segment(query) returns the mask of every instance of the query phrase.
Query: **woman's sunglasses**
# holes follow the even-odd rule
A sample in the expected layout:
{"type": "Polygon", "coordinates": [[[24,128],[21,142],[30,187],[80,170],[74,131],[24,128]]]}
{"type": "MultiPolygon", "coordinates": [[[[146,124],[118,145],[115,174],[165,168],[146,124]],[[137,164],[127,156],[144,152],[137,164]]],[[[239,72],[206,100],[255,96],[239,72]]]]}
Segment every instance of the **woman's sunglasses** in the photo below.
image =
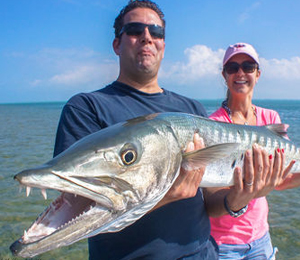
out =
{"type": "Polygon", "coordinates": [[[227,63],[224,67],[224,71],[228,74],[234,74],[238,72],[240,67],[242,69],[244,73],[253,73],[257,68],[258,70],[258,64],[252,62],[246,61],[241,64],[239,64],[235,62],[231,62],[227,63]]]}
{"type": "Polygon", "coordinates": [[[119,36],[119,37],[124,33],[125,33],[130,36],[139,36],[144,32],[146,27],[148,27],[149,32],[152,37],[157,38],[164,39],[165,35],[165,31],[163,27],[155,24],[147,24],[136,22],[132,22],[134,23],[129,23],[124,25],[120,31],[119,36]]]}

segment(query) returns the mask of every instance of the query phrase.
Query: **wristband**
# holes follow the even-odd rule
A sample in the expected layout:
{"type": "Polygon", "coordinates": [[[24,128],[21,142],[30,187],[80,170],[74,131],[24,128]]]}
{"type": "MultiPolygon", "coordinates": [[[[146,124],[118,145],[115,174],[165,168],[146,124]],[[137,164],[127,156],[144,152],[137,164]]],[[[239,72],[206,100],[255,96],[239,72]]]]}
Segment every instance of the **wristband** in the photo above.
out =
{"type": "Polygon", "coordinates": [[[237,211],[233,211],[229,208],[227,200],[227,194],[224,198],[224,206],[229,215],[236,218],[239,217],[245,213],[246,213],[247,209],[248,209],[248,205],[247,205],[239,210],[237,211]]]}

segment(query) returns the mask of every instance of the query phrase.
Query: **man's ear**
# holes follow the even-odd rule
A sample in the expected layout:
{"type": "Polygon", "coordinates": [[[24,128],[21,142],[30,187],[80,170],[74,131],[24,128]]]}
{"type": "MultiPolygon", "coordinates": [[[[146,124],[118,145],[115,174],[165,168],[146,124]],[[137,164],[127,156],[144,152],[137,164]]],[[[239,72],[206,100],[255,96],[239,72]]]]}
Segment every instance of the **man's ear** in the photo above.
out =
{"type": "Polygon", "coordinates": [[[117,53],[115,54],[119,56],[120,53],[119,49],[120,45],[120,38],[114,38],[113,42],[113,46],[114,52],[117,53]]]}

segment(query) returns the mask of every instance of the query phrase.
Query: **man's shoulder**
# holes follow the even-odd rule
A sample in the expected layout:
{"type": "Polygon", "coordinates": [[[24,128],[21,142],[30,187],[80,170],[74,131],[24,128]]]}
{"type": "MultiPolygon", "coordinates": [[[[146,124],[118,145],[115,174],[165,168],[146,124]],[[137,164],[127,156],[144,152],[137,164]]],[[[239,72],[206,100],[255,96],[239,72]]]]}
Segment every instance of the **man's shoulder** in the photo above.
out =
{"type": "Polygon", "coordinates": [[[196,99],[185,96],[176,92],[171,91],[166,89],[163,90],[167,93],[167,94],[172,96],[176,98],[187,100],[191,101],[192,102],[198,102],[196,99]]]}
{"type": "Polygon", "coordinates": [[[76,106],[85,105],[93,103],[96,100],[107,99],[105,98],[109,95],[110,96],[114,90],[112,87],[112,84],[110,84],[100,89],[89,92],[81,92],[74,95],[68,100],[67,105],[76,106]]]}
{"type": "Polygon", "coordinates": [[[184,111],[184,112],[196,114],[207,117],[207,114],[205,109],[201,102],[198,100],[193,98],[187,97],[183,95],[170,91],[167,92],[167,93],[173,100],[174,104],[176,104],[180,107],[188,110],[184,111]]]}

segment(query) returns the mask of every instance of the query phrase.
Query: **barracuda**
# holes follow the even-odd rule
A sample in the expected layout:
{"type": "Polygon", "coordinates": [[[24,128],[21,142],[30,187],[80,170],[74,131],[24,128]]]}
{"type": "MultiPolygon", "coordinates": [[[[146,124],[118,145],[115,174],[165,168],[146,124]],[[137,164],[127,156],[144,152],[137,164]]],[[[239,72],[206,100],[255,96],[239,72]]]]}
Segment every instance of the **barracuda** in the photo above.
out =
{"type": "Polygon", "coordinates": [[[250,149],[255,142],[272,154],[275,148],[284,148],[287,163],[294,158],[296,161],[291,172],[300,172],[300,167],[299,163],[300,155],[299,149],[290,141],[282,136],[286,131],[286,125],[272,125],[260,127],[237,125],[218,122],[193,115],[178,113],[160,113],[137,118],[103,129],[80,140],[65,151],[45,164],[33,169],[24,170],[13,177],[22,185],[27,187],[26,192],[28,196],[32,187],[40,188],[44,197],[46,197],[46,189],[54,189],[62,192],[60,196],[50,204],[24,234],[21,238],[12,244],[10,248],[14,255],[24,257],[31,257],[59,247],[69,245],[79,240],[101,233],[119,231],[131,224],[148,212],[162,199],[174,182],[179,173],[181,165],[192,168],[207,166],[200,187],[216,187],[229,186],[233,184],[233,171],[236,166],[242,166],[245,150],[250,149]],[[192,140],[196,131],[203,138],[206,148],[188,153],[184,153],[187,143],[192,140]]]}

